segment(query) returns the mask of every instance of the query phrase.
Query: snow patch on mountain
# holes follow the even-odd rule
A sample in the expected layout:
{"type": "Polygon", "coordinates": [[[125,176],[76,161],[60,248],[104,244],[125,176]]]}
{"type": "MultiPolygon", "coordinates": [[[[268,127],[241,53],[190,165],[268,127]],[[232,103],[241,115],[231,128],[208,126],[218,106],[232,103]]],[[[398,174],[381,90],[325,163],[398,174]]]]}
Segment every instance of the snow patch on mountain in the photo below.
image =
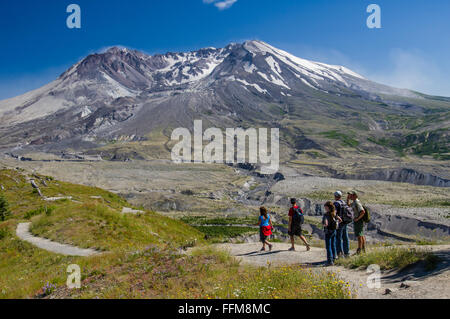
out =
{"type": "Polygon", "coordinates": [[[343,77],[343,75],[364,79],[363,77],[352,71],[351,71],[344,67],[328,65],[323,63],[314,62],[297,57],[285,51],[273,47],[261,41],[249,41],[244,44],[245,48],[254,54],[260,53],[273,55],[266,58],[266,61],[271,64],[272,70],[276,73],[278,73],[273,58],[274,57],[281,61],[291,68],[295,72],[300,75],[312,78],[323,82],[326,79],[340,82],[346,86],[350,86],[343,77]]]}
{"type": "MultiPolygon", "coordinates": [[[[131,107],[135,103],[145,103],[153,94],[161,96],[170,96],[175,93],[179,94],[200,93],[215,94],[231,81],[236,81],[246,89],[273,96],[292,96],[302,92],[305,87],[337,94],[344,88],[369,93],[374,99],[380,94],[421,98],[416,94],[407,90],[396,89],[369,81],[358,74],[344,67],[305,60],[260,41],[248,41],[243,44],[231,44],[222,49],[206,48],[191,52],[158,54],[153,56],[124,48],[111,48],[102,53],[90,55],[70,68],[55,81],[39,89],[8,100],[0,101],[0,126],[7,126],[47,117],[57,112],[69,110],[78,119],[90,116],[99,108],[131,107]]],[[[108,124],[101,121],[97,125],[102,126],[108,124]]]]}
{"type": "Polygon", "coordinates": [[[258,84],[253,84],[249,83],[246,81],[242,79],[236,79],[236,81],[237,81],[245,85],[245,86],[249,86],[253,87],[258,91],[261,93],[265,94],[269,94],[270,95],[268,91],[266,89],[262,89],[258,84]]]}
{"type": "Polygon", "coordinates": [[[91,108],[90,110],[89,106],[84,106],[81,113],[81,117],[84,118],[88,116],[92,113],[91,108]]]}
{"type": "Polygon", "coordinates": [[[257,67],[254,64],[248,63],[247,62],[244,66],[244,70],[248,73],[253,73],[256,69],[257,71],[257,67]]]}
{"type": "Polygon", "coordinates": [[[105,92],[111,97],[115,99],[121,97],[134,96],[135,94],[130,90],[126,88],[113,79],[108,75],[102,71],[102,75],[106,81],[106,83],[105,92]]]}
{"type": "Polygon", "coordinates": [[[270,67],[273,73],[277,76],[273,76],[272,74],[272,80],[271,82],[277,85],[290,89],[290,87],[285,83],[281,74],[280,73],[282,72],[279,64],[274,59],[272,56],[268,56],[270,57],[266,57],[266,61],[270,67]]]}

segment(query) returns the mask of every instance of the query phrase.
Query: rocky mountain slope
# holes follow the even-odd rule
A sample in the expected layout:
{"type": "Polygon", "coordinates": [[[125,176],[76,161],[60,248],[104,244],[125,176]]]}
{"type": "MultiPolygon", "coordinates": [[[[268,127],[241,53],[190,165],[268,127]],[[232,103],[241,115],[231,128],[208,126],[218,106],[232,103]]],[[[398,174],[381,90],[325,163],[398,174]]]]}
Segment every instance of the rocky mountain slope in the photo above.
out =
{"type": "Polygon", "coordinates": [[[67,149],[101,154],[106,158],[147,158],[153,151],[139,145],[155,141],[168,156],[168,141],[172,129],[178,127],[192,128],[194,119],[203,119],[204,127],[279,127],[284,160],[292,160],[303,154],[312,158],[342,158],[344,152],[353,158],[367,154],[376,154],[390,159],[409,155],[425,157],[439,161],[449,159],[450,98],[429,96],[404,89],[397,89],[373,82],[344,67],[309,61],[294,56],[260,41],[248,41],[241,44],[231,44],[221,49],[207,48],[192,52],[149,55],[137,51],[114,47],[102,53],[90,55],[62,74],[58,79],[44,87],[21,96],[0,102],[0,147],[18,153],[33,150],[56,152],[67,149]]]}

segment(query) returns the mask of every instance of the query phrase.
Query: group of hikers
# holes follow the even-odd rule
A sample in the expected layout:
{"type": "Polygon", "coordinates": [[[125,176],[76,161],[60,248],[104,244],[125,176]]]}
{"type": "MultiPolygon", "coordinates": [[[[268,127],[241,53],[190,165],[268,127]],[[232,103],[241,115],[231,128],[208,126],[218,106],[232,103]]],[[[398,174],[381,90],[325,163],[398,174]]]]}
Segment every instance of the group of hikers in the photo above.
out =
{"type": "MultiPolygon", "coordinates": [[[[368,209],[360,202],[357,191],[351,191],[347,193],[347,197],[345,201],[343,199],[343,193],[337,190],[334,194],[334,201],[327,201],[324,205],[324,213],[322,219],[322,224],[324,229],[325,245],[327,253],[327,260],[326,265],[332,266],[337,258],[346,258],[350,256],[349,238],[347,226],[351,223],[353,223],[354,232],[358,242],[358,246],[356,254],[364,253],[366,241],[364,234],[364,224],[369,222],[370,218],[368,209]]],[[[288,233],[292,245],[289,251],[295,251],[294,236],[298,236],[306,246],[308,252],[310,249],[310,245],[302,232],[302,226],[304,222],[304,215],[303,211],[297,204],[297,200],[292,197],[288,217],[289,215],[288,233]]],[[[260,239],[263,245],[261,250],[265,251],[267,245],[270,252],[273,246],[268,240],[272,233],[273,228],[271,216],[265,207],[260,207],[260,213],[258,225],[260,228],[260,239]]]]}

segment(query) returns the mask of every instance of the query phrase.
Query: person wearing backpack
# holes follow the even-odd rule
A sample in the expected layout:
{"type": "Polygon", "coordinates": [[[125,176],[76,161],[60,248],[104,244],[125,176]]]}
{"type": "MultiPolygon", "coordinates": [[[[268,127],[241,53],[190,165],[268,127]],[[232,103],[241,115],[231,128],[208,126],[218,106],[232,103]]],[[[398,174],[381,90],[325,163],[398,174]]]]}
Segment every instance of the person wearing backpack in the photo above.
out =
{"type": "Polygon", "coordinates": [[[358,195],[356,191],[348,192],[347,201],[347,205],[352,207],[353,212],[355,217],[353,221],[354,221],[354,228],[355,236],[358,242],[358,248],[355,254],[360,254],[361,252],[365,252],[365,246],[366,240],[364,234],[364,223],[370,221],[368,220],[369,216],[367,212],[367,215],[364,207],[358,198],[358,195]]]}
{"type": "Polygon", "coordinates": [[[266,249],[265,250],[266,243],[269,247],[269,251],[273,250],[272,249],[272,244],[268,243],[268,238],[272,235],[272,231],[273,227],[270,215],[265,207],[260,207],[260,212],[259,221],[257,225],[260,227],[260,241],[262,242],[263,246],[261,250],[261,251],[265,251],[266,249]]]}
{"type": "Polygon", "coordinates": [[[324,228],[325,238],[325,243],[327,254],[327,266],[332,266],[337,258],[336,245],[336,231],[339,227],[339,223],[342,222],[341,218],[337,215],[336,210],[334,205],[330,200],[324,204],[325,212],[323,216],[322,223],[324,228]]]}
{"type": "Polygon", "coordinates": [[[310,246],[306,239],[302,233],[302,225],[304,222],[304,218],[302,209],[296,204],[296,199],[292,197],[291,202],[292,206],[289,211],[289,219],[288,234],[289,234],[292,246],[288,251],[295,251],[294,236],[299,236],[300,238],[306,246],[307,251],[310,251],[310,246]]]}
{"type": "Polygon", "coordinates": [[[337,217],[338,215],[342,222],[340,223],[336,232],[336,250],[338,258],[345,257],[349,257],[349,240],[347,227],[349,223],[353,222],[353,215],[352,211],[348,205],[342,200],[342,195],[343,195],[341,191],[336,191],[334,194],[335,199],[334,204],[336,211],[337,217]]]}

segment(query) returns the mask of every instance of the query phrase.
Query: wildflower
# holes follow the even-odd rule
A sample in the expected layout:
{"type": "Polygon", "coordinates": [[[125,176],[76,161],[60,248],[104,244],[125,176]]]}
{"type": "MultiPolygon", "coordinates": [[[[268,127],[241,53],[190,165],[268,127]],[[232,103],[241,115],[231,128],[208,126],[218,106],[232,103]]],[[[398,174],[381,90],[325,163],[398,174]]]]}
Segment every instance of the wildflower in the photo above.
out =
{"type": "Polygon", "coordinates": [[[50,295],[56,288],[56,286],[48,282],[47,282],[45,286],[42,289],[43,295],[46,296],[50,295]]]}

